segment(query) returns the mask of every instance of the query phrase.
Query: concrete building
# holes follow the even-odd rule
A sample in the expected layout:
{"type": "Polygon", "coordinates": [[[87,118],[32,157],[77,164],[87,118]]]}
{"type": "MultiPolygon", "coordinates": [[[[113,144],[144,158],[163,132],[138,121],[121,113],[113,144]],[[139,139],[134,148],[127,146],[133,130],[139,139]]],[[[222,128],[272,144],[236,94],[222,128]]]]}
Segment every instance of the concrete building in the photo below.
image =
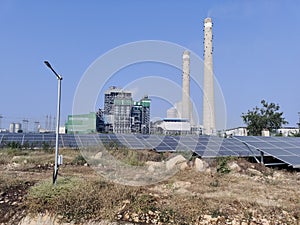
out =
{"type": "Polygon", "coordinates": [[[181,135],[190,134],[191,132],[191,126],[190,122],[186,119],[174,118],[165,118],[165,119],[154,122],[153,127],[153,132],[157,134],[172,135],[181,135]]]}
{"type": "Polygon", "coordinates": [[[233,128],[225,130],[224,135],[224,137],[241,136],[246,136],[248,135],[248,131],[246,127],[236,127],[238,128],[233,128]]]}
{"type": "Polygon", "coordinates": [[[276,130],[276,134],[279,135],[281,135],[285,137],[290,136],[292,136],[299,133],[299,128],[293,127],[282,127],[284,128],[280,128],[276,130]]]}
{"type": "Polygon", "coordinates": [[[204,22],[204,68],[203,101],[203,130],[204,134],[210,135],[215,133],[216,129],[215,122],[215,115],[214,88],[214,84],[213,61],[213,47],[212,42],[213,38],[212,29],[213,25],[212,20],[211,18],[206,18],[204,22]]]}

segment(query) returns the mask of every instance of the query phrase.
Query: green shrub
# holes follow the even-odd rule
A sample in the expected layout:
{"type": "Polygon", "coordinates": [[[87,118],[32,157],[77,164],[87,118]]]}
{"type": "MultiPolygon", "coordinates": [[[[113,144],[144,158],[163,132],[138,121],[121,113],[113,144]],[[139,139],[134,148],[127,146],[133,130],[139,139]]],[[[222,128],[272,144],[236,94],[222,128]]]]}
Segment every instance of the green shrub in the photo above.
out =
{"type": "Polygon", "coordinates": [[[75,165],[84,165],[86,162],[87,164],[87,162],[84,157],[80,154],[78,155],[77,155],[71,163],[75,165]]]}
{"type": "Polygon", "coordinates": [[[232,159],[229,157],[219,157],[216,159],[217,163],[217,172],[221,174],[227,174],[231,172],[231,171],[227,164],[228,164],[228,162],[232,159]]]}

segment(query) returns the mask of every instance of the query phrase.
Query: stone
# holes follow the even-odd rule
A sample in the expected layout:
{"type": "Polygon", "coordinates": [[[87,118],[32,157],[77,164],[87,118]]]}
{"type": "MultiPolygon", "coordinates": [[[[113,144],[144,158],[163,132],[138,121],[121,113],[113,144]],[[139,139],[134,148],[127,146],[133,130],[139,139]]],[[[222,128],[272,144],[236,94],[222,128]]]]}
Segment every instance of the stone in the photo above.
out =
{"type": "Polygon", "coordinates": [[[11,205],[13,206],[18,204],[18,202],[13,202],[11,205]]]}
{"type": "MultiPolygon", "coordinates": [[[[173,169],[174,167],[186,162],[188,161],[181,155],[178,155],[170,159],[166,162],[166,169],[169,170],[173,169]]],[[[179,167],[180,169],[180,166],[179,167]]]]}
{"type": "Polygon", "coordinates": [[[160,170],[164,167],[164,163],[162,162],[148,161],[145,163],[148,167],[148,171],[152,173],[156,171],[154,170],[160,170]]]}
{"type": "Polygon", "coordinates": [[[96,159],[101,159],[103,154],[102,152],[98,152],[94,157],[96,159]]]}
{"type": "Polygon", "coordinates": [[[247,171],[250,175],[259,176],[263,175],[262,174],[261,172],[255,169],[249,168],[248,167],[247,171]]]}
{"type": "Polygon", "coordinates": [[[230,162],[228,165],[228,166],[231,171],[240,172],[242,170],[240,166],[235,162],[230,162]]]}
{"type": "Polygon", "coordinates": [[[185,162],[181,164],[180,167],[181,172],[182,171],[187,169],[188,168],[189,168],[188,162],[185,162]]]}
{"type": "Polygon", "coordinates": [[[206,171],[208,167],[208,163],[205,162],[205,161],[198,158],[196,158],[194,162],[194,169],[198,172],[204,172],[206,171]]]}

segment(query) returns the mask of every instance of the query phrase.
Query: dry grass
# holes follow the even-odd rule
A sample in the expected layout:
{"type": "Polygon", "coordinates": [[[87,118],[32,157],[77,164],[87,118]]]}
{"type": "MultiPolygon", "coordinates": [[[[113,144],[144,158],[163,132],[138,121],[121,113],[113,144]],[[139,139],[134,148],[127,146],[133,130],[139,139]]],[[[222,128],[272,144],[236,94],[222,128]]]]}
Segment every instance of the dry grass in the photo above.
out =
{"type": "MultiPolygon", "coordinates": [[[[225,159],[226,162],[233,160],[239,164],[242,170],[238,172],[231,171],[227,173],[217,172],[217,168],[222,168],[228,166],[221,161],[210,162],[213,166],[210,173],[200,173],[190,169],[181,171],[168,180],[154,185],[142,187],[133,187],[116,184],[105,180],[89,167],[74,163],[79,155],[78,151],[65,149],[60,151],[64,156],[64,162],[59,171],[59,178],[56,188],[51,183],[53,154],[49,152],[37,151],[25,151],[21,153],[8,150],[1,151],[0,158],[0,193],[21,190],[22,198],[15,208],[13,204],[0,205],[0,211],[3,218],[1,222],[8,223],[8,218],[15,218],[15,222],[27,213],[44,213],[57,214],[62,221],[72,221],[78,223],[82,223],[88,220],[94,220],[98,221],[103,219],[131,221],[138,217],[141,222],[150,221],[165,224],[196,224],[205,219],[206,214],[216,219],[220,225],[232,220],[249,223],[259,219],[267,218],[270,224],[298,224],[300,215],[300,174],[295,172],[280,171],[253,164],[241,159],[225,159]]],[[[162,155],[155,155],[146,151],[141,155],[133,155],[139,159],[161,159],[162,155]]],[[[121,152],[114,152],[118,157],[131,158],[133,153],[129,151],[125,154],[121,152]]]]}

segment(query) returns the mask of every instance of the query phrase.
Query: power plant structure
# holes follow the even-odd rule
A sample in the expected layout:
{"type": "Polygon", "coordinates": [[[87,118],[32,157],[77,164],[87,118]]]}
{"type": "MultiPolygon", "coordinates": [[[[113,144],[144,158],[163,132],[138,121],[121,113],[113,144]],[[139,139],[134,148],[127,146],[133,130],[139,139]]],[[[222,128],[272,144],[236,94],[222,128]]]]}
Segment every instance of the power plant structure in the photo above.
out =
{"type": "Polygon", "coordinates": [[[104,98],[104,109],[99,109],[98,112],[90,112],[89,114],[73,115],[68,115],[68,120],[66,124],[66,129],[67,133],[77,133],[75,134],[94,133],[98,132],[105,133],[135,133],[150,134],[150,110],[151,100],[148,96],[144,96],[140,101],[134,101],[132,97],[132,92],[119,88],[115,86],[111,86],[105,93],[104,98]]]}
{"type": "Polygon", "coordinates": [[[190,52],[186,50],[185,52],[184,50],[182,61],[183,59],[182,72],[182,112],[181,117],[188,120],[190,123],[191,121],[191,110],[190,91],[190,52]]]}
{"type": "Polygon", "coordinates": [[[214,84],[213,61],[213,48],[212,43],[213,37],[212,30],[213,24],[211,18],[206,18],[204,21],[204,67],[203,100],[203,134],[210,135],[216,133],[215,116],[215,110],[214,89],[214,84]]]}
{"type": "MultiPolygon", "coordinates": [[[[203,121],[202,126],[198,124],[194,118],[194,112],[190,94],[190,52],[186,49],[182,55],[182,97],[180,101],[174,104],[174,106],[167,111],[167,117],[154,125],[165,134],[193,134],[191,133],[210,135],[216,134],[215,108],[213,58],[213,24],[211,18],[205,18],[204,23],[204,56],[203,103],[203,121]]],[[[70,115],[66,124],[66,129],[68,133],[93,133],[97,132],[114,133],[136,133],[149,134],[156,129],[150,127],[150,108],[151,100],[146,96],[139,101],[132,100],[132,93],[112,85],[105,93],[104,98],[104,109],[99,111],[80,115],[70,115]],[[91,121],[89,124],[85,121],[91,121]]],[[[51,116],[46,115],[46,120],[45,127],[51,129],[51,116]]],[[[35,131],[38,132],[39,128],[39,123],[35,121],[35,131]]]]}
{"type": "MultiPolygon", "coordinates": [[[[213,60],[213,47],[212,43],[213,37],[212,30],[213,24],[211,18],[206,18],[204,21],[204,68],[203,91],[203,126],[201,134],[210,135],[216,134],[215,115],[214,83],[213,60]]],[[[177,123],[189,122],[191,129],[194,129],[198,130],[199,125],[194,124],[193,117],[193,110],[192,103],[190,97],[190,53],[186,50],[183,54],[182,58],[183,62],[182,67],[182,100],[174,105],[175,106],[167,110],[167,119],[177,118],[182,120],[176,120],[177,123]]],[[[191,130],[191,134],[193,131],[191,130]]]]}

